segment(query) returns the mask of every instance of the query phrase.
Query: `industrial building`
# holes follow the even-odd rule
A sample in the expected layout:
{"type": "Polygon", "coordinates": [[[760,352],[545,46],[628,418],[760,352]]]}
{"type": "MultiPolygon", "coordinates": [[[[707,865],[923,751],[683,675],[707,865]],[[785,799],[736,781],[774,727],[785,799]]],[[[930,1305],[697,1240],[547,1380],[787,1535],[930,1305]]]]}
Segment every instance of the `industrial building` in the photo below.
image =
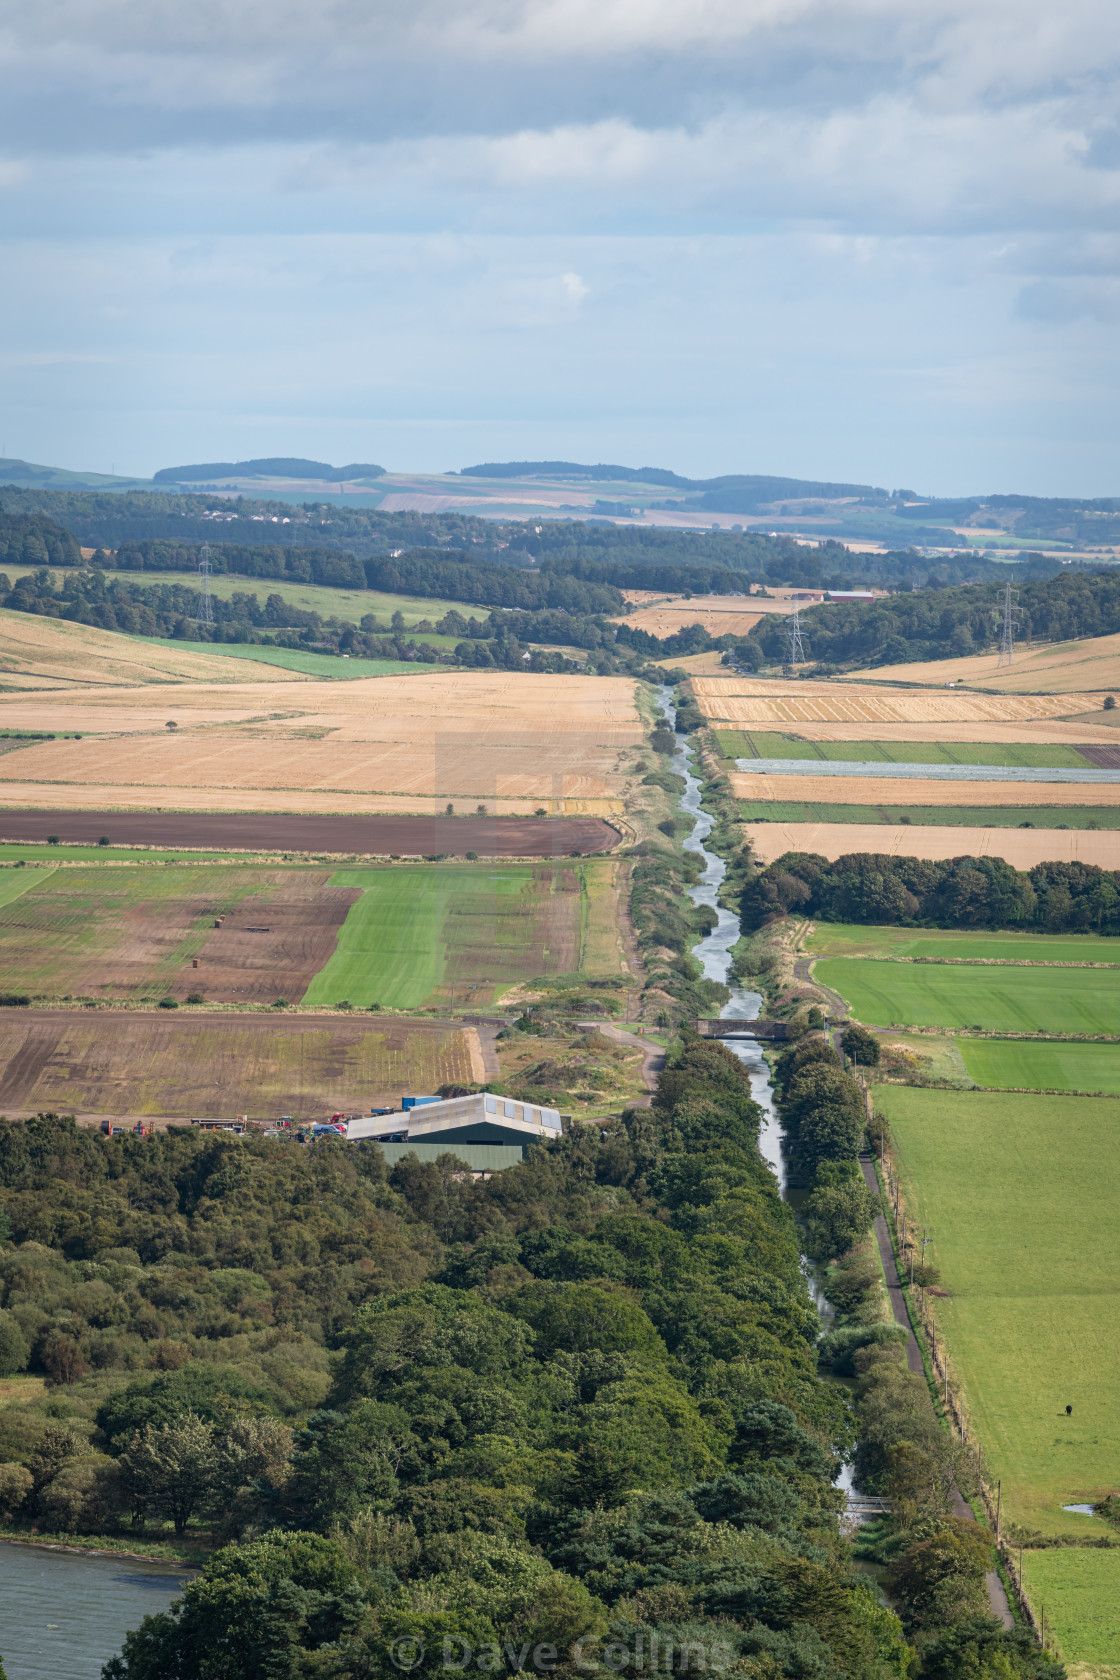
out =
{"type": "Polygon", "coordinates": [[[553,1141],[563,1135],[560,1111],[483,1092],[466,1096],[446,1099],[410,1099],[410,1106],[402,1111],[349,1121],[346,1127],[347,1141],[368,1140],[380,1142],[391,1165],[408,1153],[414,1152],[422,1159],[432,1160],[443,1154],[456,1153],[477,1171],[491,1172],[521,1161],[527,1141],[553,1141]]]}

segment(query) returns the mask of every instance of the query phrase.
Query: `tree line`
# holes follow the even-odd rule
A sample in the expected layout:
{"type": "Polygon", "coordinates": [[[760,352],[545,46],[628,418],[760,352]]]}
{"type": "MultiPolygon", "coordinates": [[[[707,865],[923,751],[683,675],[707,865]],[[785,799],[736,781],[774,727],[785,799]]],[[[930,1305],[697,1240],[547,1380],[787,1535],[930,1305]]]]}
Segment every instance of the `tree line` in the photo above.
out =
{"type": "MultiPolygon", "coordinates": [[[[986,651],[998,643],[1004,607],[1004,587],[988,581],[967,587],[898,593],[871,603],[839,603],[809,608],[799,616],[806,655],[820,664],[853,667],[968,656],[986,651]]],[[[1016,639],[1052,641],[1111,634],[1120,629],[1120,574],[1115,570],[1062,570],[1059,576],[1024,582],[1019,592],[1016,625],[1016,639]]],[[[747,647],[754,643],[763,659],[778,660],[785,656],[785,634],[781,622],[762,620],[749,633],[747,647]]]]}
{"type": "Polygon", "coordinates": [[[1082,863],[1045,862],[1021,872],[1001,858],[960,856],[946,861],[866,853],[847,854],[831,861],[818,854],[789,852],[771,862],[745,885],[740,903],[743,931],[755,931],[777,916],[793,913],[825,921],[945,927],[1039,929],[1049,932],[1088,932],[1120,935],[1120,872],[1082,863]]]}

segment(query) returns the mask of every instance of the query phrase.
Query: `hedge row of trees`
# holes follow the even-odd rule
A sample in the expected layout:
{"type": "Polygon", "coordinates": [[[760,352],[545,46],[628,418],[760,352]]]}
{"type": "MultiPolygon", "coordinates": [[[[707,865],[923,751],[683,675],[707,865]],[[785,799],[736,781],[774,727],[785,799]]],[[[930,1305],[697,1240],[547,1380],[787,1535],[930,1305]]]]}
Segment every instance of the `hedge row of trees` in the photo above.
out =
{"type": "Polygon", "coordinates": [[[943,860],[861,853],[846,854],[832,861],[812,853],[786,853],[761,870],[745,887],[740,904],[744,931],[754,931],[775,917],[792,912],[826,921],[981,928],[1038,928],[1048,932],[1090,931],[1120,935],[1120,873],[1084,863],[1045,862],[1021,872],[1000,858],[964,856],[943,860]]]}

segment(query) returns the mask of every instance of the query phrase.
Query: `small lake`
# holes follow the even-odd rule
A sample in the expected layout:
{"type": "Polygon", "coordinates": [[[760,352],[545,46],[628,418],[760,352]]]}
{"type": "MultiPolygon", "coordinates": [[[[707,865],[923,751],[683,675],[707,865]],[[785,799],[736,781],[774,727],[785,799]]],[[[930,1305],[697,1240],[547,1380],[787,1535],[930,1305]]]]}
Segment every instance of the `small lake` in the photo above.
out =
{"type": "Polygon", "coordinates": [[[0,1542],[0,1651],[9,1680],[100,1680],[102,1665],[120,1651],[125,1633],[138,1625],[144,1616],[164,1609],[193,1577],[192,1571],[130,1559],[90,1556],[0,1542]]]}

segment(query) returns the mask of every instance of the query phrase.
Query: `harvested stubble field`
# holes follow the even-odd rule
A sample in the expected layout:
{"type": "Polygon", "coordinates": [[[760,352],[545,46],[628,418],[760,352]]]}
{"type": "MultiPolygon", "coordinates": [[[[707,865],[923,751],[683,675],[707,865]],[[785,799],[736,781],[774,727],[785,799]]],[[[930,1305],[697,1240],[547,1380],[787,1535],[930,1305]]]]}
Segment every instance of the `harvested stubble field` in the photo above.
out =
{"type": "Polygon", "coordinates": [[[627,969],[619,935],[619,889],[623,864],[605,861],[546,865],[504,865],[500,870],[449,864],[338,872],[331,880],[361,893],[339,931],[335,953],[309,986],[304,1002],[329,1004],[344,998],[357,1005],[376,1003],[403,1008],[444,1006],[453,1000],[461,1007],[486,1007],[508,989],[542,976],[581,972],[590,976],[615,977],[627,969]]]}
{"type": "Polygon", "coordinates": [[[122,868],[88,867],[4,871],[0,876],[0,966],[6,990],[52,997],[68,996],[144,1001],[202,991],[211,1002],[272,1002],[278,995],[297,1000],[334,951],[336,934],[358,894],[322,869],[272,869],[232,864],[184,866],[159,862],[122,868]]]}
{"type": "Polygon", "coordinates": [[[816,979],[841,994],[856,1020],[875,1026],[905,1025],[1007,1032],[1120,1035],[1120,969],[1055,969],[1043,966],[912,964],[860,958],[816,959],[811,968],[816,979]]]}
{"type": "Polygon", "coordinates": [[[840,680],[860,681],[872,677],[879,681],[934,684],[953,681],[1010,694],[1022,693],[1120,690],[1120,633],[1016,649],[1012,667],[1000,667],[997,653],[875,668],[840,680]]]}
{"type": "Polygon", "coordinates": [[[336,1111],[365,1109],[412,1092],[432,1092],[442,1083],[478,1082],[482,1060],[476,1031],[447,1024],[301,1016],[182,1014],[0,1010],[0,1111],[24,1110],[194,1117],[229,1116],[319,1118],[336,1111]]]}
{"type": "MultiPolygon", "coordinates": [[[[772,775],[735,770],[727,774],[731,789],[737,799],[757,803],[762,802],[914,807],[929,806],[945,809],[949,803],[958,808],[1044,807],[1091,806],[1100,810],[1120,806],[1120,782],[1068,783],[1007,781],[931,780],[920,778],[832,775],[772,775]]],[[[0,759],[0,788],[4,762],[0,759]]]]}
{"type": "Polygon", "coordinates": [[[1041,768],[1092,768],[1096,761],[1066,743],[987,743],[968,741],[818,741],[781,733],[720,730],[715,732],[721,753],[726,758],[780,758],[801,760],[947,764],[1041,768]]]}
{"type": "MultiPolygon", "coordinates": [[[[175,641],[146,641],[83,625],[0,609],[0,692],[80,690],[86,685],[161,685],[198,682],[247,683],[260,681],[261,669],[248,662],[243,667],[175,641]]],[[[299,676],[279,671],[276,681],[300,681],[299,676]]]]}
{"type": "Polygon", "coordinates": [[[1069,829],[983,827],[969,828],[932,824],[928,826],[842,821],[794,821],[782,820],[744,824],[755,855],[762,862],[770,862],[787,852],[814,852],[831,860],[850,853],[861,852],[939,860],[963,855],[1001,857],[1018,869],[1028,869],[1044,861],[1081,862],[1111,869],[1120,867],[1120,845],[1116,833],[1069,829]]]}
{"type": "Polygon", "coordinates": [[[734,597],[705,597],[699,600],[670,605],[644,607],[614,621],[662,638],[672,636],[688,626],[699,625],[714,637],[726,635],[745,636],[764,614],[760,609],[766,604],[738,600],[734,597]]]}
{"type": "Polygon", "coordinates": [[[887,689],[839,687],[833,684],[802,682],[781,683],[742,678],[696,677],[690,681],[701,713],[708,718],[762,728],[769,725],[823,723],[855,724],[992,722],[1009,723],[1061,717],[1100,708],[1098,697],[1081,692],[1062,695],[987,695],[968,692],[920,691],[893,692],[887,689]]]}
{"type": "MultiPolygon", "coordinates": [[[[1120,1396],[1115,1349],[1120,1338],[1120,1252],[1116,1240],[1116,1209],[1120,1193],[1120,1104],[1109,1099],[927,1090],[879,1085],[875,1102],[889,1117],[911,1218],[935,1231],[933,1254],[949,1296],[937,1302],[937,1324],[962,1387],[972,1427],[983,1443],[987,1481],[1001,1483],[1003,1519],[1046,1533],[1104,1538],[1110,1532],[1101,1520],[1062,1511],[1064,1503],[1092,1502],[1116,1491],[1120,1444],[1120,1396]]],[[[1120,1663],[1120,1549],[1105,1551],[1066,1550],[1025,1553],[1026,1584],[1037,1611],[1044,1598],[1047,1619],[1069,1660],[1120,1663]]]]}
{"type": "Polygon", "coordinates": [[[491,811],[569,810],[600,815],[619,807],[632,752],[644,740],[631,679],[443,670],[342,683],[310,681],[244,684],[198,683],[179,697],[113,687],[0,703],[0,726],[81,732],[83,740],[42,742],[12,753],[0,797],[7,806],[110,808],[149,805],[173,809],[350,811],[393,809],[433,813],[447,799],[486,803],[491,811]]]}
{"type": "Polygon", "coordinates": [[[1088,935],[1054,935],[997,931],[964,931],[820,922],[814,924],[802,948],[813,956],[874,956],[981,961],[1120,965],[1120,937],[1088,935]]]}

